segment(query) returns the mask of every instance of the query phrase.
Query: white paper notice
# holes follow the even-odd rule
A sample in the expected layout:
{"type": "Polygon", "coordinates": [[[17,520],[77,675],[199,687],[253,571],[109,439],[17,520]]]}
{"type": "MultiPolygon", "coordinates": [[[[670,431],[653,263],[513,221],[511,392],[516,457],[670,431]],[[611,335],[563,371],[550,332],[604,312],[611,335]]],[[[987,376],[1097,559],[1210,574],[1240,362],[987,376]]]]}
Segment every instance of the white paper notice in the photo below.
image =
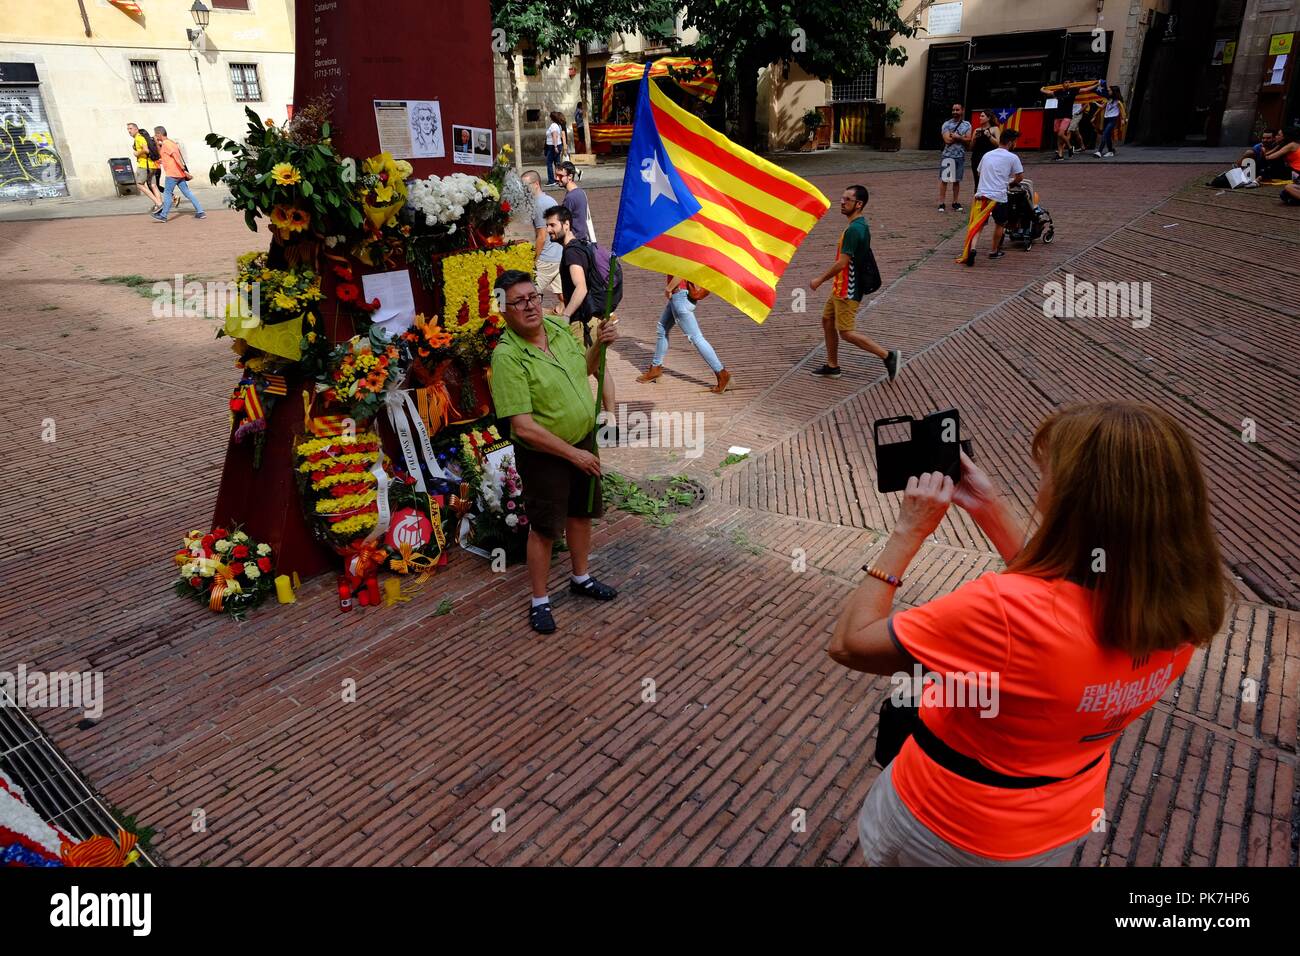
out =
{"type": "Polygon", "coordinates": [[[409,133],[411,145],[410,158],[441,158],[445,156],[445,151],[439,101],[407,101],[409,120],[409,133]]]}
{"type": "Polygon", "coordinates": [[[390,340],[410,328],[414,324],[415,310],[413,291],[409,270],[404,269],[366,275],[362,277],[364,298],[369,302],[378,297],[380,305],[373,315],[373,323],[382,329],[390,340]]]}
{"type": "Polygon", "coordinates": [[[1272,85],[1281,85],[1284,80],[1285,70],[1288,54],[1277,54],[1274,61],[1269,82],[1272,85]]]}
{"type": "Polygon", "coordinates": [[[374,106],[380,151],[388,153],[399,160],[413,156],[410,127],[410,117],[406,101],[390,101],[374,100],[374,106]]]}

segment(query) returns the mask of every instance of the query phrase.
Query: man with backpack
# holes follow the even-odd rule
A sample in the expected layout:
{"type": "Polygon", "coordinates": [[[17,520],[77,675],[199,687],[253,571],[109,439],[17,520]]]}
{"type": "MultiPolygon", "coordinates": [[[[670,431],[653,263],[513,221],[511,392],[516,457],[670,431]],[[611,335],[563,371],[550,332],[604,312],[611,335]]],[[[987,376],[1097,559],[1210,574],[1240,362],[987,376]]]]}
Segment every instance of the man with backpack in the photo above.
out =
{"type": "Polygon", "coordinates": [[[842,373],[838,363],[838,346],[840,338],[882,359],[890,382],[897,377],[901,364],[901,350],[886,350],[864,334],[856,330],[856,317],[864,296],[880,289],[881,279],[871,248],[870,232],[863,212],[870,196],[865,186],[855,184],[845,188],[841,200],[840,211],[849,221],[839,241],[835,261],[824,274],[811,282],[811,288],[815,290],[826,281],[832,281],[832,289],[823,311],[822,321],[828,361],[811,374],[825,378],[838,378],[842,373]]]}
{"type": "MultiPolygon", "coordinates": [[[[573,227],[573,215],[568,207],[559,204],[546,211],[546,227],[549,238],[563,246],[560,273],[562,302],[556,309],[556,313],[565,317],[572,324],[582,324],[584,344],[591,346],[591,325],[596,319],[602,324],[609,319],[622,297],[622,272],[616,266],[611,276],[609,256],[593,244],[576,236],[573,227]],[[607,299],[610,316],[606,315],[607,299]]],[[[603,409],[613,416],[617,416],[613,377],[606,366],[603,393],[603,409]]]]}
{"type": "Polygon", "coordinates": [[[150,214],[157,213],[162,209],[163,201],[160,189],[160,169],[159,162],[160,156],[156,143],[134,123],[127,123],[127,131],[132,140],[132,147],[136,162],[136,183],[151,199],[154,204],[150,214]]]}

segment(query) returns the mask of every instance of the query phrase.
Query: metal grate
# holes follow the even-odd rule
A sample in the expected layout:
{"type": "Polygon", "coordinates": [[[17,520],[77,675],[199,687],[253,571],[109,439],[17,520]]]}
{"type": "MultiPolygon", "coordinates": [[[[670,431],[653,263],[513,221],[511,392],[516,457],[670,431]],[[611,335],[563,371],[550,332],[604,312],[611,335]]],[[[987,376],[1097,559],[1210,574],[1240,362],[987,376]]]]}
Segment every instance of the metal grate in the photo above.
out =
{"type": "Polygon", "coordinates": [[[850,80],[833,82],[832,103],[849,103],[869,101],[877,99],[877,78],[878,68],[874,67],[850,80]]]}
{"type": "MultiPolygon", "coordinates": [[[[24,793],[28,804],[45,821],[57,825],[77,841],[97,835],[116,837],[119,824],[104,803],[88,786],[29,717],[0,691],[0,767],[24,793]]],[[[136,866],[156,866],[155,861],[142,849],[136,866]]]]}
{"type": "Polygon", "coordinates": [[[132,60],[130,63],[133,81],[138,102],[145,103],[160,103],[164,101],[157,61],[148,61],[132,60]]]}

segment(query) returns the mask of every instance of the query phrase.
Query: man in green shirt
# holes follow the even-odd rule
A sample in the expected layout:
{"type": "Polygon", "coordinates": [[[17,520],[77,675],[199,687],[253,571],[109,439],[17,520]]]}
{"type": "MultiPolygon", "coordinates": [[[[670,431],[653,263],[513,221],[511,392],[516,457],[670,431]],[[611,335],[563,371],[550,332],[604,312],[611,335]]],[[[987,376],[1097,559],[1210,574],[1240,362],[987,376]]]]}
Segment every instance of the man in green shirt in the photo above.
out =
{"type": "Polygon", "coordinates": [[[826,281],[833,280],[831,293],[827,300],[822,317],[827,357],[826,363],[811,374],[827,378],[837,378],[842,374],[838,362],[838,343],[841,338],[883,360],[889,381],[896,378],[901,364],[901,351],[887,350],[856,329],[856,316],[864,296],[880,288],[880,275],[871,251],[870,232],[863,212],[870,195],[864,185],[849,185],[842,194],[840,210],[849,220],[838,244],[836,261],[824,274],[811,282],[811,288],[815,290],[826,281]]]}
{"type": "Polygon", "coordinates": [[[509,421],[529,529],[527,559],[532,595],[529,622],[538,634],[556,631],[548,594],[548,575],[554,540],[564,534],[571,557],[573,571],[569,587],[572,593],[600,600],[613,600],[618,592],[588,574],[592,518],[603,514],[600,461],[595,453],[595,408],[587,377],[597,374],[601,346],[612,342],[618,337],[613,323],[602,323],[594,345],[585,351],[565,324],[542,313],[542,296],[527,273],[509,269],[495,282],[508,326],[492,355],[491,391],[496,417],[509,421]]]}

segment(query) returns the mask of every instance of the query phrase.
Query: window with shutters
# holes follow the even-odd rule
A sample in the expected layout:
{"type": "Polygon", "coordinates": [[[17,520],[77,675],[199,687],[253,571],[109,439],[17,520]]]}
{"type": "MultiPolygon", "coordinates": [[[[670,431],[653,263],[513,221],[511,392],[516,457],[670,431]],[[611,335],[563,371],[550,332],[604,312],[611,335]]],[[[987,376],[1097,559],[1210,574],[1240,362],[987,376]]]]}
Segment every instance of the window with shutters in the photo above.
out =
{"type": "Polygon", "coordinates": [[[133,82],[137,99],[141,103],[160,103],[165,102],[159,74],[157,61],[134,60],[130,61],[133,82]]]}
{"type": "Polygon", "coordinates": [[[231,79],[234,95],[235,102],[257,102],[262,100],[257,64],[230,64],[231,79]]]}
{"type": "Polygon", "coordinates": [[[250,9],[249,0],[211,0],[212,7],[216,9],[247,11],[250,9]]]}

